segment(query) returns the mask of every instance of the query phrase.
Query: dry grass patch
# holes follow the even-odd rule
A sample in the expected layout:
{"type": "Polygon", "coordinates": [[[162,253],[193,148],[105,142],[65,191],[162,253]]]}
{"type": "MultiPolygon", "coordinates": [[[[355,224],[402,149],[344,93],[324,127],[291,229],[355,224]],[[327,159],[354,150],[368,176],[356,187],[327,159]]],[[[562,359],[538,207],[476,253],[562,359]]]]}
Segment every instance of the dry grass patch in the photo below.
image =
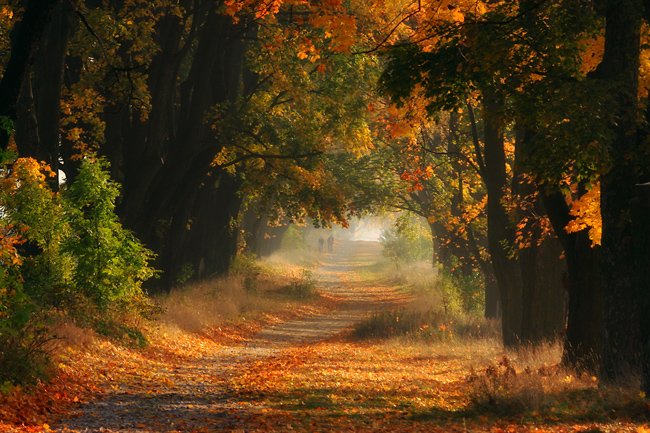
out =
{"type": "Polygon", "coordinates": [[[516,416],[533,419],[539,418],[555,422],[573,422],[577,421],[608,422],[615,420],[638,422],[647,420],[650,414],[648,405],[638,391],[639,387],[638,379],[630,378],[630,382],[616,386],[600,386],[598,377],[587,373],[578,373],[560,365],[562,347],[560,342],[543,344],[536,347],[526,347],[502,355],[498,360],[471,373],[467,380],[471,385],[471,398],[474,411],[501,416],[516,416]]]}
{"type": "Polygon", "coordinates": [[[225,327],[245,327],[256,321],[265,323],[273,320],[273,316],[282,315],[290,311],[295,315],[308,314],[323,310],[327,304],[318,295],[315,282],[311,276],[310,271],[286,260],[281,260],[257,262],[249,258],[240,258],[229,276],[188,285],[156,298],[156,302],[161,306],[162,312],[156,324],[167,333],[174,333],[174,328],[188,332],[219,330],[225,327]]]}

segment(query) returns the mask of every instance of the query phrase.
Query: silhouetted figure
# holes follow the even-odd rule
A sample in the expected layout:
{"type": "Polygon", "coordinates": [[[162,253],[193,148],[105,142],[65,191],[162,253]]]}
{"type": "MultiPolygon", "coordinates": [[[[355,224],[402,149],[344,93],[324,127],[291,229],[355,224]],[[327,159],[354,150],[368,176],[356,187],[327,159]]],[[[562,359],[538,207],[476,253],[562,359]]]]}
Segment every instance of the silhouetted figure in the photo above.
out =
{"type": "Polygon", "coordinates": [[[333,235],[330,235],[327,240],[327,242],[328,252],[331,253],[333,252],[334,240],[334,239],[333,235]]]}
{"type": "Polygon", "coordinates": [[[318,244],[319,252],[322,253],[324,249],[324,244],[325,242],[322,236],[318,238],[318,244]]]}

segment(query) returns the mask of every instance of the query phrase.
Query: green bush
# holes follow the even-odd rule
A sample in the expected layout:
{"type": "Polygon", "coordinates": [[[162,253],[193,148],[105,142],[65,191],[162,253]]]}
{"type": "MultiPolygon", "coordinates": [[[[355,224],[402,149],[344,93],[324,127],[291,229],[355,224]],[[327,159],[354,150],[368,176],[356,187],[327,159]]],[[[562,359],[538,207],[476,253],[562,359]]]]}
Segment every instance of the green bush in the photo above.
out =
{"type": "Polygon", "coordinates": [[[102,319],[96,323],[95,328],[99,334],[124,342],[130,347],[139,348],[147,347],[148,341],[143,333],[138,329],[110,319],[102,319]]]}
{"type": "Polygon", "coordinates": [[[304,250],[308,248],[305,238],[306,229],[295,224],[290,224],[286,231],[282,236],[280,249],[285,250],[304,250]]]}
{"type": "MultiPolygon", "coordinates": [[[[155,274],[149,264],[154,256],[129,232],[122,227],[115,213],[115,201],[119,193],[118,185],[110,180],[107,164],[101,160],[87,159],[82,162],[77,178],[71,185],[63,185],[61,194],[54,193],[47,182],[55,176],[47,166],[27,157],[0,166],[0,384],[32,382],[46,373],[49,363],[44,344],[51,338],[47,326],[48,316],[55,311],[67,313],[98,329],[108,312],[125,311],[147,312],[151,309],[141,289],[142,282],[155,274]]],[[[128,340],[140,341],[136,331],[116,323],[113,333],[128,340]]]]}
{"type": "Polygon", "coordinates": [[[72,266],[70,259],[61,252],[61,241],[69,234],[60,200],[48,186],[47,180],[55,174],[47,167],[31,159],[20,159],[13,165],[11,174],[0,192],[0,201],[3,206],[3,217],[4,227],[12,227],[5,235],[19,236],[22,244],[19,246],[21,266],[20,275],[25,293],[38,304],[59,306],[70,282],[72,266]]]}
{"type": "Polygon", "coordinates": [[[451,273],[445,269],[440,269],[438,285],[442,295],[443,309],[449,314],[459,314],[482,315],[484,308],[484,282],[481,274],[464,275],[459,273],[451,273]]]}
{"type": "Polygon", "coordinates": [[[53,338],[44,323],[39,320],[39,315],[37,315],[27,299],[23,298],[18,301],[21,305],[12,305],[13,314],[0,318],[0,367],[0,384],[6,385],[11,384],[33,384],[39,379],[47,377],[51,369],[51,363],[48,353],[45,349],[45,344],[53,338]]]}
{"type": "Polygon", "coordinates": [[[130,232],[122,227],[115,212],[115,202],[119,194],[119,186],[111,180],[108,171],[108,164],[102,160],[83,160],[77,178],[63,194],[63,202],[71,234],[63,243],[63,249],[75,259],[74,283],[77,289],[93,300],[99,308],[105,309],[112,303],[138,296],[141,292],[141,283],[154,275],[154,271],[149,265],[154,256],[130,232]]]}
{"type": "Polygon", "coordinates": [[[257,292],[258,281],[260,276],[264,271],[257,261],[255,256],[253,254],[245,253],[241,253],[236,256],[230,268],[230,274],[241,277],[245,290],[249,293],[253,293],[257,292]]]}

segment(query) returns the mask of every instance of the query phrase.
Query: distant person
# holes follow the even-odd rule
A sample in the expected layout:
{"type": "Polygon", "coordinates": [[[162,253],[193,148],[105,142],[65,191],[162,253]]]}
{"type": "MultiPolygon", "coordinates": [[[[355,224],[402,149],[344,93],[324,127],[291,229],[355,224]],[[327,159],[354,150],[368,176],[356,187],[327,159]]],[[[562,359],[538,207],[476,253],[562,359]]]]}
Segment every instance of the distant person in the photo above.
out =
{"type": "Polygon", "coordinates": [[[331,234],[328,238],[327,240],[328,252],[331,253],[333,252],[334,240],[333,234],[331,234]]]}
{"type": "Polygon", "coordinates": [[[322,236],[318,238],[318,248],[320,253],[322,253],[324,249],[324,244],[325,242],[322,236]]]}

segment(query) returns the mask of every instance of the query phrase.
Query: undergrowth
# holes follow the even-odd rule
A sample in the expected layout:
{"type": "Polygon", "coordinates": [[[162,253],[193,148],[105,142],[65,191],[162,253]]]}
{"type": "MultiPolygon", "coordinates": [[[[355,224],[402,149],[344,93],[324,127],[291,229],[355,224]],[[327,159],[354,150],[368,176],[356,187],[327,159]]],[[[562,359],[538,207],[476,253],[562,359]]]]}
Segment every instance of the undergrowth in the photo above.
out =
{"type": "Polygon", "coordinates": [[[120,317],[140,314],[149,307],[140,285],[156,273],[150,265],[154,257],[129,231],[123,228],[114,210],[120,186],[110,179],[107,162],[90,156],[81,162],[76,179],[69,184],[62,185],[60,193],[52,190],[50,180],[56,176],[48,166],[30,158],[15,159],[3,153],[0,157],[0,364],[0,384],[30,384],[46,376],[51,364],[47,344],[54,336],[50,329],[53,321],[63,315],[83,326],[89,326],[118,338],[142,340],[126,323],[120,323],[120,317]]]}
{"type": "Polygon", "coordinates": [[[280,262],[259,261],[250,256],[245,255],[237,258],[229,275],[177,288],[168,294],[159,295],[154,299],[161,308],[160,323],[192,332],[211,327],[220,326],[224,323],[247,319],[266,312],[284,310],[289,303],[297,304],[314,298],[317,293],[315,289],[316,283],[310,271],[280,262]]]}
{"type": "Polygon", "coordinates": [[[496,416],[510,416],[535,418],[540,417],[557,421],[581,419],[595,421],[605,421],[611,419],[640,419],[649,417],[649,409],[643,395],[635,391],[639,386],[604,386],[599,383],[598,377],[587,373],[577,373],[560,365],[558,351],[560,343],[520,349],[518,353],[504,355],[497,361],[477,370],[473,370],[467,378],[470,390],[471,410],[481,414],[492,414],[496,416]],[[546,354],[546,360],[541,361],[535,357],[525,356],[520,360],[522,353],[546,354]]]}
{"type": "Polygon", "coordinates": [[[434,341],[450,341],[456,339],[495,339],[499,337],[498,321],[484,319],[481,315],[483,304],[467,294],[471,292],[457,280],[426,262],[415,262],[404,265],[398,270],[388,274],[394,282],[403,286],[406,291],[411,293],[414,299],[408,304],[398,309],[377,312],[355,326],[353,336],[357,338],[386,338],[403,337],[434,341]]]}
{"type": "Polygon", "coordinates": [[[301,300],[310,299],[316,297],[318,293],[316,289],[316,281],[311,271],[306,269],[302,269],[297,277],[293,277],[292,281],[281,289],[280,293],[290,298],[301,300]]]}
{"type": "Polygon", "coordinates": [[[438,310],[415,311],[406,309],[395,310],[376,313],[366,320],[356,325],[352,334],[357,338],[381,338],[404,337],[438,341],[438,340],[449,341],[455,338],[466,338],[475,339],[496,337],[499,333],[495,322],[471,316],[452,316],[438,310]]]}

